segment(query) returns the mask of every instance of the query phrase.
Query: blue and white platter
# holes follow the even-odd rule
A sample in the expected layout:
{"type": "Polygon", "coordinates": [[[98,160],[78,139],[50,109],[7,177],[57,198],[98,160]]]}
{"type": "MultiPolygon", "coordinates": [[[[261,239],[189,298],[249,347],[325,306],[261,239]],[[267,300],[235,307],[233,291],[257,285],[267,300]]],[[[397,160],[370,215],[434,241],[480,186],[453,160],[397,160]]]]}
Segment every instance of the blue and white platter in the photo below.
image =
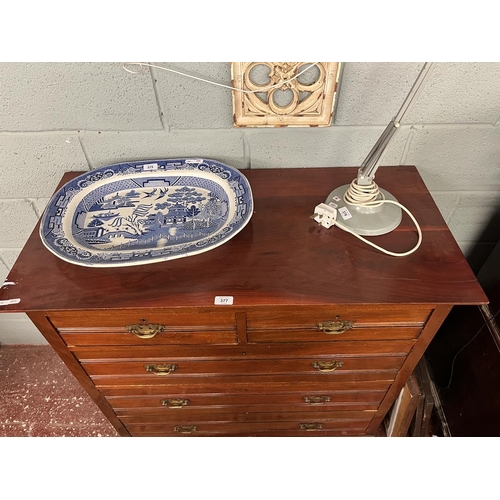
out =
{"type": "Polygon", "coordinates": [[[124,163],[98,168],[75,178],[62,187],[51,199],[43,215],[40,227],[40,236],[45,246],[58,257],[73,264],[91,267],[109,267],[128,266],[158,262],[190,256],[211,250],[225,243],[245,227],[253,213],[253,198],[248,180],[239,170],[213,160],[203,159],[167,159],[124,163]]]}

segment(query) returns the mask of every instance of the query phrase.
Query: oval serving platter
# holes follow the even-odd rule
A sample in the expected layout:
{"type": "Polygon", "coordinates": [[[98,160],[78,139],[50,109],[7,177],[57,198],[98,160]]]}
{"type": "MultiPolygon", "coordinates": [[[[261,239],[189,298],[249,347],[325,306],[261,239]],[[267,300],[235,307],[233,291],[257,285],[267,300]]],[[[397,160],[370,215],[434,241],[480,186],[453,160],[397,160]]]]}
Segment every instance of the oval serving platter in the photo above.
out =
{"type": "Polygon", "coordinates": [[[45,246],[58,257],[73,264],[91,267],[107,267],[130,266],[170,260],[206,252],[225,243],[245,227],[253,213],[253,198],[248,180],[239,170],[216,161],[205,159],[167,159],[122,163],[99,168],[74,178],[55,193],[44,212],[40,227],[40,236],[45,246]]]}

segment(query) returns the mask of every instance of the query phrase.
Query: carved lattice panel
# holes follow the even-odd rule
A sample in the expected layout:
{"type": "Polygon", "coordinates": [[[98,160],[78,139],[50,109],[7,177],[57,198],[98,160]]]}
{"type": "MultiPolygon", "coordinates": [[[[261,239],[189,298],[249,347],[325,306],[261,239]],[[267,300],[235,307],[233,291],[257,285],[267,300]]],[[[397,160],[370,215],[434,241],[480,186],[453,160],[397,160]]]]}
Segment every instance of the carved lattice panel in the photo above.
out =
{"type": "Polygon", "coordinates": [[[295,79],[288,81],[312,64],[303,62],[231,62],[232,86],[254,92],[246,93],[233,90],[234,125],[240,127],[321,126],[329,126],[334,113],[341,63],[335,62],[320,62],[295,79]],[[277,86],[271,89],[268,87],[277,86]]]}

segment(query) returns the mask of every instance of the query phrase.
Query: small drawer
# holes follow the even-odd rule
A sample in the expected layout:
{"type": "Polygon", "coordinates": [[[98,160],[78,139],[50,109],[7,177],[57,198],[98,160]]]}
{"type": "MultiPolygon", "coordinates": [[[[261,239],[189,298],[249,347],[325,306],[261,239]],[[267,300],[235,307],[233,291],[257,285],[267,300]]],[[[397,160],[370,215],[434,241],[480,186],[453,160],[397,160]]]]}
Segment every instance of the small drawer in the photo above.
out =
{"type": "Polygon", "coordinates": [[[252,330],[248,331],[247,338],[249,343],[277,343],[300,342],[331,342],[355,340],[366,340],[370,341],[389,340],[410,340],[417,339],[421,331],[421,327],[360,327],[355,324],[346,329],[341,328],[336,331],[328,331],[328,325],[322,327],[318,326],[314,329],[299,329],[252,330]]]}
{"type": "Polygon", "coordinates": [[[75,347],[92,346],[122,346],[171,345],[201,345],[205,344],[224,345],[238,344],[237,335],[235,331],[179,331],[165,330],[157,332],[151,337],[147,336],[143,338],[123,328],[118,329],[121,331],[113,331],[111,328],[104,330],[95,327],[87,330],[81,329],[60,329],[60,335],[70,349],[75,347]]]}
{"type": "Polygon", "coordinates": [[[432,306],[394,305],[372,305],[368,306],[358,305],[337,305],[339,306],[306,307],[263,309],[249,310],[247,314],[247,326],[249,330],[301,329],[306,330],[318,331],[318,324],[332,322],[333,333],[342,329],[341,323],[344,323],[346,327],[355,328],[379,326],[410,326],[422,328],[433,310],[432,306]]]}
{"type": "Polygon", "coordinates": [[[108,329],[120,331],[125,330],[134,325],[162,325],[164,331],[176,331],[231,330],[236,331],[235,312],[229,309],[191,308],[189,309],[152,309],[118,310],[55,311],[50,313],[50,321],[61,332],[68,330],[99,330],[108,329]]]}
{"type": "Polygon", "coordinates": [[[51,313],[50,320],[58,330],[62,338],[70,348],[77,346],[85,346],[170,345],[237,344],[237,337],[235,313],[229,310],[225,311],[208,309],[176,310],[147,309],[143,310],[108,311],[94,310],[89,311],[55,312],[51,313]]]}

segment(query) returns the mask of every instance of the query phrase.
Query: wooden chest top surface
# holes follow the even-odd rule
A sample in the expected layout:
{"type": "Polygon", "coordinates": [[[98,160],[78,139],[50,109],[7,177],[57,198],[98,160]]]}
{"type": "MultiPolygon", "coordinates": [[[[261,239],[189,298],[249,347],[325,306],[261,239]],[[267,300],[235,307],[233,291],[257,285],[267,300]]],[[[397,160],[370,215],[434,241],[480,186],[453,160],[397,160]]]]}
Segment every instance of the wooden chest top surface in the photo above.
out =
{"type": "MultiPolygon", "coordinates": [[[[41,242],[36,226],[7,279],[18,284],[0,289],[0,300],[20,298],[20,303],[2,307],[3,312],[50,310],[114,309],[129,308],[211,307],[216,296],[233,296],[235,306],[361,304],[487,304],[487,299],[414,166],[380,167],[376,183],[390,192],[415,215],[423,231],[423,243],[415,253],[403,258],[389,256],[379,252],[338,228],[325,229],[309,218],[315,206],[323,201],[334,188],[351,182],[358,172],[355,167],[290,169],[248,170],[243,172],[251,184],[256,209],[249,224],[238,234],[222,246],[198,255],[147,265],[115,268],[90,268],[67,263],[49,252],[41,242]]],[[[416,230],[405,213],[401,225],[394,232],[376,238],[378,245],[395,251],[407,251],[417,242],[416,230]]],[[[82,172],[68,172],[61,181],[62,185],[82,172]]]]}

